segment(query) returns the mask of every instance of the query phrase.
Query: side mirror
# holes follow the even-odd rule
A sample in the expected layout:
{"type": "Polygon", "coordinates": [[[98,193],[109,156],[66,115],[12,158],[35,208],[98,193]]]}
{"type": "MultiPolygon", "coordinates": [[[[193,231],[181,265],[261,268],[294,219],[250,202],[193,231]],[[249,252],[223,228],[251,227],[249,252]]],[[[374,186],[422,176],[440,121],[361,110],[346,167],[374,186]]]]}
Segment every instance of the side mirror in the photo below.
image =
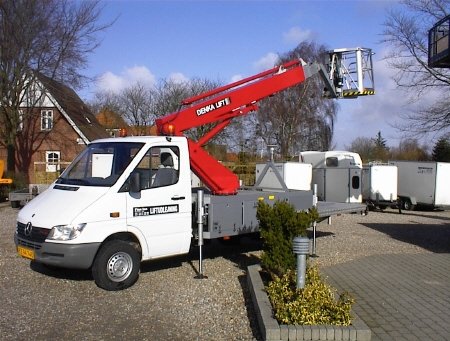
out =
{"type": "Polygon", "coordinates": [[[140,173],[138,172],[132,172],[130,176],[130,192],[135,193],[140,193],[141,189],[141,184],[140,173]]]}

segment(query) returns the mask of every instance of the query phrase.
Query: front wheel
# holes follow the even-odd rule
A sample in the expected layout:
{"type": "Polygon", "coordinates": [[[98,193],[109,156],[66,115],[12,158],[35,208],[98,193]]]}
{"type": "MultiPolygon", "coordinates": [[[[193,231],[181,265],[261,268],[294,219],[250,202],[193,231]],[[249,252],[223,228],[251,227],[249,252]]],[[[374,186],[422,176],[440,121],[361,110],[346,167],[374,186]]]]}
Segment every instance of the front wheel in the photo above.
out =
{"type": "Polygon", "coordinates": [[[140,254],[132,244],[128,242],[120,240],[114,240],[108,242],[101,247],[94,261],[92,268],[92,274],[97,285],[101,288],[111,291],[123,290],[133,285],[137,280],[139,276],[140,264],[140,254]]]}

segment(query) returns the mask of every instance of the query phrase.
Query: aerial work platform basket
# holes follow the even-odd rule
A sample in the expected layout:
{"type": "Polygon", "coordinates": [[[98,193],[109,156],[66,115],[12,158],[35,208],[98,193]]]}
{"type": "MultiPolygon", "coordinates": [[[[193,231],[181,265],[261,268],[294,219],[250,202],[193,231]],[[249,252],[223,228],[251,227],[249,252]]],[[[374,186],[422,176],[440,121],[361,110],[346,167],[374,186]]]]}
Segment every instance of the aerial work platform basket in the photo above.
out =
{"type": "Polygon", "coordinates": [[[446,68],[450,67],[450,33],[449,35],[450,27],[450,14],[444,18],[436,23],[428,32],[428,66],[438,68],[446,68]]]}
{"type": "Polygon", "coordinates": [[[335,88],[338,93],[338,97],[345,98],[357,98],[358,96],[375,95],[372,56],[372,50],[368,48],[356,47],[358,48],[344,48],[332,50],[328,52],[329,57],[328,66],[328,74],[335,88]]]}

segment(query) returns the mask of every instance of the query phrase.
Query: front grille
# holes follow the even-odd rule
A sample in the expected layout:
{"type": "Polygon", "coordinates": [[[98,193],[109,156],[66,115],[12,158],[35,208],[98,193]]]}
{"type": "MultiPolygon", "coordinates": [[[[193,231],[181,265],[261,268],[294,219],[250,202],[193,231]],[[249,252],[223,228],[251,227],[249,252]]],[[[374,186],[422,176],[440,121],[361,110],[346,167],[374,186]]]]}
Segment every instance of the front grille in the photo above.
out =
{"type": "Polygon", "coordinates": [[[21,242],[36,243],[43,243],[46,239],[50,231],[50,229],[40,228],[41,227],[32,226],[31,233],[28,235],[26,235],[26,228],[27,224],[22,223],[18,222],[17,225],[17,231],[18,237],[23,241],[21,242]]]}
{"type": "Polygon", "coordinates": [[[18,238],[17,241],[18,241],[18,245],[29,248],[36,250],[40,250],[42,246],[42,244],[36,243],[31,242],[20,238],[18,238]]]}

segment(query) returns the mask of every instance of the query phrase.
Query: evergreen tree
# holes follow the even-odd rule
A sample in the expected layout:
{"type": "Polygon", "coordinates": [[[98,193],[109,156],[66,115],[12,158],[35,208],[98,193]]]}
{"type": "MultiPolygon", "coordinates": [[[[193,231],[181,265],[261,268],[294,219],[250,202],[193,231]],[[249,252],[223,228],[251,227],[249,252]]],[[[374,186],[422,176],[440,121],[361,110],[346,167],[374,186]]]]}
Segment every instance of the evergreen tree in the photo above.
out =
{"type": "Polygon", "coordinates": [[[441,162],[450,162],[450,143],[448,139],[443,137],[437,141],[437,142],[433,148],[432,154],[432,158],[434,161],[441,162]]]}
{"type": "Polygon", "coordinates": [[[387,161],[389,157],[389,149],[387,145],[386,139],[382,138],[381,131],[379,131],[376,137],[377,138],[372,139],[373,142],[375,146],[374,151],[374,155],[375,160],[383,161],[387,161]]]}

